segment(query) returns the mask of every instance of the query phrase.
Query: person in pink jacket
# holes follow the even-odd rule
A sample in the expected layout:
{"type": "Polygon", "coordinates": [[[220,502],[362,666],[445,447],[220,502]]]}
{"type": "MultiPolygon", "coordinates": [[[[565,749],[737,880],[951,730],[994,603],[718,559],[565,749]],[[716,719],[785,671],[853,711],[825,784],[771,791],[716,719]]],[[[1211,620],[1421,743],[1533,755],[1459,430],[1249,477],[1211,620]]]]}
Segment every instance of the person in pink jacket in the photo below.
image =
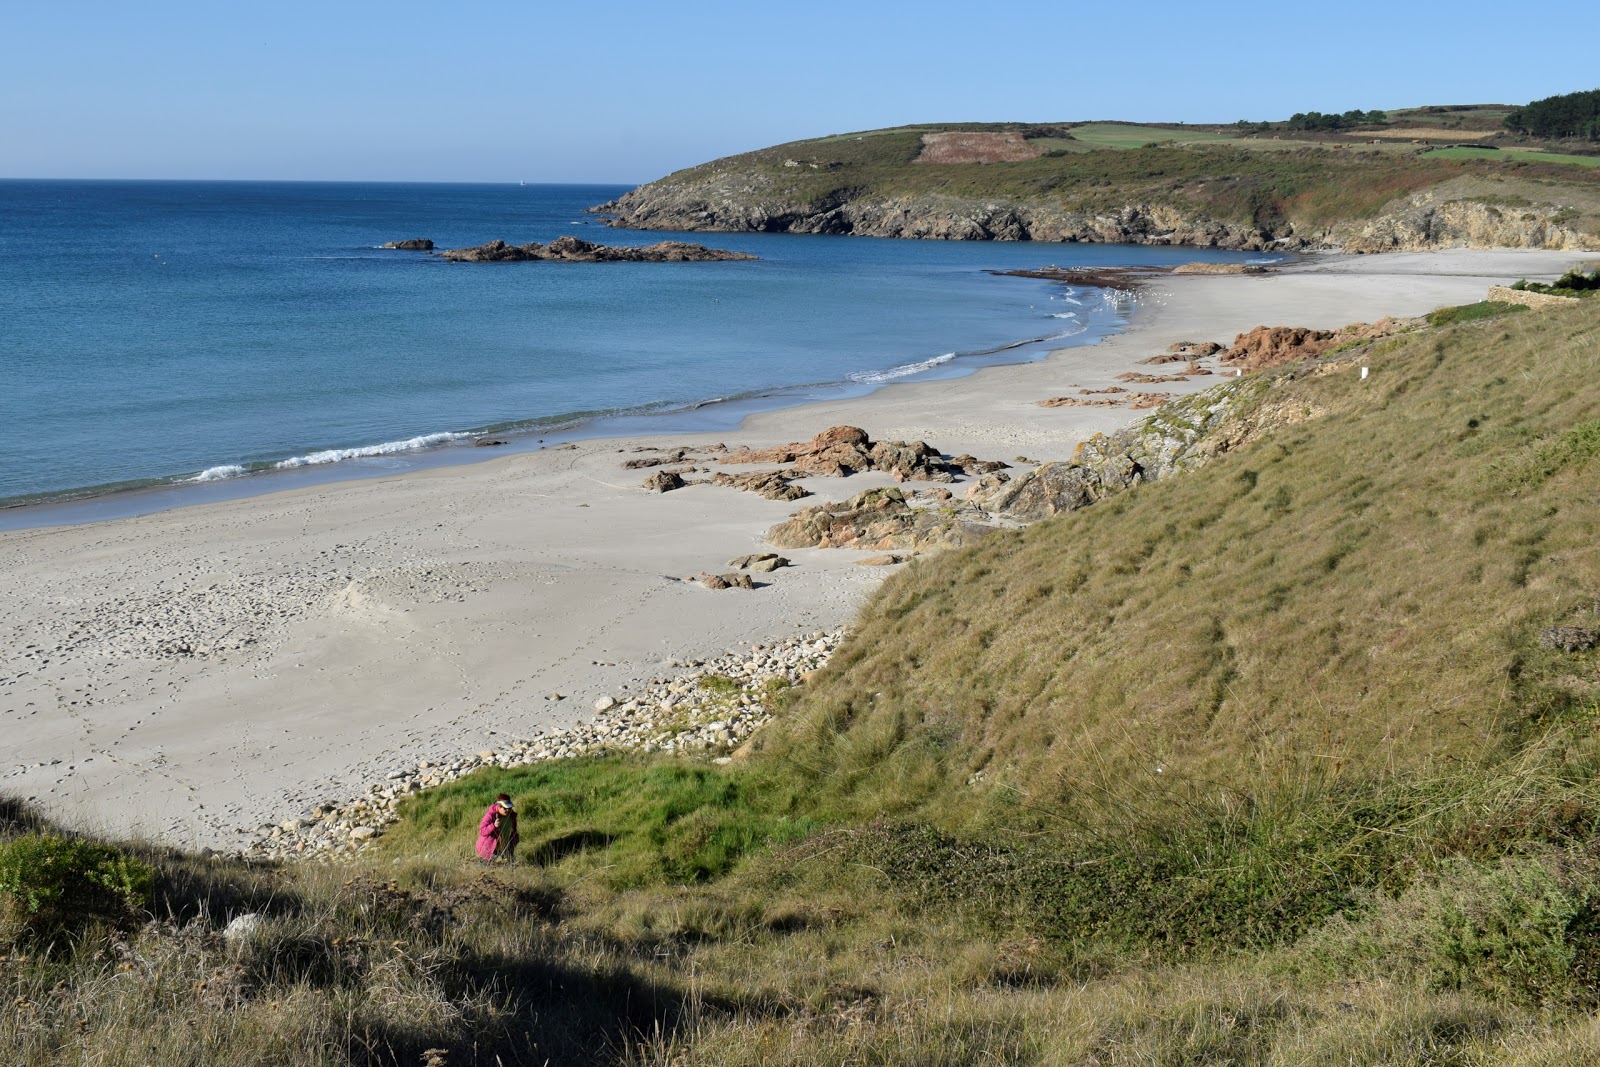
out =
{"type": "Polygon", "coordinates": [[[491,863],[499,856],[509,862],[514,862],[515,849],[519,841],[516,813],[510,797],[502,792],[488,808],[480,821],[476,846],[477,853],[484,862],[491,863]]]}

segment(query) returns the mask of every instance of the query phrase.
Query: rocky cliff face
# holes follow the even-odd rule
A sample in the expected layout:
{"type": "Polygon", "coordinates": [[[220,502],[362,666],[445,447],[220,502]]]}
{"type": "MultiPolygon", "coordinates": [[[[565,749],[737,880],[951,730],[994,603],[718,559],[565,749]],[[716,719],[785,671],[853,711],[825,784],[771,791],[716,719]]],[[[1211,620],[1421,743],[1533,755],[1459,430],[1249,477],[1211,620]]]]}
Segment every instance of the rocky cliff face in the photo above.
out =
{"type": "Polygon", "coordinates": [[[742,231],[856,235],[941,240],[982,240],[1183,245],[1248,250],[1310,247],[1292,232],[1274,232],[1187,214],[1166,205],[1130,204],[1111,214],[1078,213],[1044,201],[977,200],[933,195],[894,197],[861,196],[845,190],[817,200],[803,201],[787,196],[767,174],[730,168],[688,180],[665,180],[645,185],[596,210],[613,214],[612,225],[640,229],[738,232],[742,231]]]}
{"type": "Polygon", "coordinates": [[[1506,206],[1472,198],[1454,198],[1437,190],[1428,190],[1409,198],[1373,221],[1338,227],[1327,236],[1330,244],[1356,252],[1416,251],[1447,247],[1585,250],[1600,247],[1595,236],[1567,226],[1563,220],[1570,212],[1556,204],[1506,206]]]}
{"type": "Polygon", "coordinates": [[[611,225],[655,230],[837,234],[946,240],[988,240],[1177,245],[1242,250],[1340,249],[1363,252],[1423,250],[1450,247],[1579,250],[1600,248],[1600,237],[1569,225],[1574,212],[1554,202],[1507,207],[1440,187],[1391,204],[1378,217],[1316,230],[1297,229],[1292,220],[1269,228],[1221,220],[1161,203],[1129,203],[1112,213],[1074,211],[1047,200],[988,200],[932,195],[888,197],[844,189],[813,201],[794,198],[767,172],[730,166],[680,175],[647,184],[596,210],[612,214],[611,225]]]}

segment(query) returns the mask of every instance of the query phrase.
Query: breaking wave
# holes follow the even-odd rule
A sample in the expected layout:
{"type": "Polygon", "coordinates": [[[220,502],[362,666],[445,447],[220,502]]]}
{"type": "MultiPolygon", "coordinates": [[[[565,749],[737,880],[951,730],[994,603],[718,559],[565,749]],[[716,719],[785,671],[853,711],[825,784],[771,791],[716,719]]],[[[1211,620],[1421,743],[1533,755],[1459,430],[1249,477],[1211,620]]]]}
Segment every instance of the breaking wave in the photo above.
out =
{"type": "Polygon", "coordinates": [[[395,454],[414,451],[468,438],[470,434],[451,432],[442,432],[413,437],[408,439],[360,447],[325,450],[276,462],[272,465],[274,469],[289,469],[334,463],[352,459],[395,454]]]}
{"type": "Polygon", "coordinates": [[[881,371],[859,372],[849,374],[848,379],[853,382],[868,384],[883,383],[918,373],[946,363],[956,358],[957,353],[951,352],[927,360],[901,365],[881,371]]]}

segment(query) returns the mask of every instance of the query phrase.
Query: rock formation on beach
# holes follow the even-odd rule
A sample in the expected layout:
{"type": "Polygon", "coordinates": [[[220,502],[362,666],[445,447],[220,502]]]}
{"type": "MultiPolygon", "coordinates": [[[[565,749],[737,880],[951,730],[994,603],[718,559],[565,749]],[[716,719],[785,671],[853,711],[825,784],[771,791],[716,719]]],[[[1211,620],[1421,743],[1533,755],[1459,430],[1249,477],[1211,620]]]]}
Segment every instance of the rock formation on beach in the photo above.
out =
{"type": "Polygon", "coordinates": [[[665,241],[642,247],[600,245],[570,236],[561,236],[544,246],[534,242],[518,246],[497,239],[476,247],[446,250],[438,254],[444,259],[455,262],[518,262],[541,261],[581,262],[681,262],[748,261],[759,258],[751,254],[710,248],[696,244],[672,241],[665,241]]]}

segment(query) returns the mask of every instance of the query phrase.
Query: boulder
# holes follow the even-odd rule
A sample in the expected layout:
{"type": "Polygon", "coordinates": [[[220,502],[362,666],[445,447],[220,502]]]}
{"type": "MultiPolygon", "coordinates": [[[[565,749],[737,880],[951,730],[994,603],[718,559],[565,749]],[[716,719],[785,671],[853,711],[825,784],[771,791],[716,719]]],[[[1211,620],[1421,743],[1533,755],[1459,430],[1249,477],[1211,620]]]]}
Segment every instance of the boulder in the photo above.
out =
{"type": "Polygon", "coordinates": [[[868,566],[873,567],[894,565],[904,562],[904,557],[896,554],[881,554],[864,558],[856,561],[857,566],[868,566]]]}
{"type": "Polygon", "coordinates": [[[708,576],[702,580],[702,585],[709,589],[718,590],[734,588],[753,589],[755,585],[749,575],[740,573],[728,573],[730,574],[708,576]]]}
{"type": "Polygon", "coordinates": [[[434,243],[431,239],[415,238],[398,241],[388,242],[379,247],[384,249],[401,250],[432,251],[434,247],[434,243]]]}
{"type": "Polygon", "coordinates": [[[646,478],[642,486],[648,490],[658,493],[663,493],[675,490],[683,487],[687,484],[679,473],[671,471],[656,471],[646,478]]]}
{"type": "Polygon", "coordinates": [[[753,561],[749,566],[750,570],[762,573],[770,573],[778,569],[792,565],[786,557],[778,556],[771,556],[753,561]]]}
{"type": "Polygon", "coordinates": [[[259,913],[249,912],[237,916],[230,921],[224,929],[222,935],[225,941],[231,944],[249,940],[261,933],[267,917],[259,913]]]}

